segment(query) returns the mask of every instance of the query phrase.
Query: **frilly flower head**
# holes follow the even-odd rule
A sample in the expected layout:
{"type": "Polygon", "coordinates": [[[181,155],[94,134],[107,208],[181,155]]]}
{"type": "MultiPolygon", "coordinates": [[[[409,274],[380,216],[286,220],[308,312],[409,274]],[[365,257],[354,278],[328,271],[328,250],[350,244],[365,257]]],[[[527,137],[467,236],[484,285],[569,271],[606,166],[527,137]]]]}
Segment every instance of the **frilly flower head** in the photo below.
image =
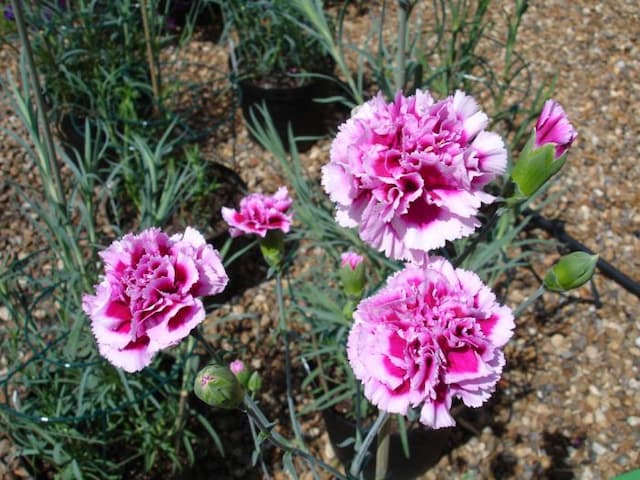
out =
{"type": "Polygon", "coordinates": [[[535,149],[552,143],[555,147],[555,157],[558,158],[569,148],[577,136],[577,132],[571,124],[563,108],[557,101],[551,99],[546,101],[544,105],[535,127],[535,149]]]}
{"type": "Polygon", "coordinates": [[[513,316],[509,308],[498,304],[495,296],[473,272],[455,268],[442,257],[433,257],[426,266],[409,265],[388,280],[386,286],[376,294],[362,301],[354,313],[355,322],[348,337],[348,358],[356,377],[364,383],[364,395],[381,409],[393,413],[406,414],[409,408],[420,408],[420,422],[434,428],[453,426],[455,422],[450,413],[452,398],[459,397],[467,406],[478,407],[490,397],[501,374],[505,361],[501,347],[511,338],[514,325],[513,316]]]}
{"type": "Polygon", "coordinates": [[[231,237],[235,237],[245,234],[255,234],[264,238],[269,230],[280,230],[285,233],[289,232],[292,219],[292,214],[287,213],[292,204],[292,200],[289,196],[286,187],[280,187],[274,195],[270,196],[257,193],[251,194],[241,200],[239,210],[223,207],[222,212],[223,219],[229,224],[231,237]]]}
{"type": "Polygon", "coordinates": [[[358,228],[361,239],[392,258],[423,262],[428,251],[444,246],[445,242],[471,234],[480,225],[476,215],[482,203],[491,203],[495,198],[481,189],[506,170],[507,155],[503,140],[497,134],[485,131],[488,119],[471,97],[460,91],[436,103],[428,92],[417,90],[414,96],[404,97],[399,92],[394,101],[387,104],[381,94],[356,109],[351,118],[341,126],[331,148],[330,161],[322,170],[322,184],[337,208],[336,219],[341,226],[358,228]]]}
{"type": "Polygon", "coordinates": [[[162,349],[175,345],[205,318],[205,310],[200,297],[219,293],[225,288],[228,278],[217,251],[207,244],[201,234],[188,226],[184,233],[170,237],[157,228],[148,229],[136,235],[129,233],[100,253],[105,265],[104,277],[96,287],[95,295],[84,294],[82,308],[91,320],[93,332],[97,340],[100,353],[114,365],[128,372],[138,371],[150,364],[155,354],[162,349]]]}

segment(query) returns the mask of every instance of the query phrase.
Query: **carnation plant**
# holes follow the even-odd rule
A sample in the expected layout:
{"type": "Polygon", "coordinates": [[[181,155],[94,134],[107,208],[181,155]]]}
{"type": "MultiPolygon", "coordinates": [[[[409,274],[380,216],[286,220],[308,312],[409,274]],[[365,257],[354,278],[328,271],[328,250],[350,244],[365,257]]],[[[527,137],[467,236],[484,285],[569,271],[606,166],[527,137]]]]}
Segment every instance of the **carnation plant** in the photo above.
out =
{"type": "MultiPolygon", "coordinates": [[[[25,160],[35,174],[33,185],[17,185],[9,177],[2,181],[16,193],[15,206],[33,224],[38,250],[18,259],[4,253],[0,255],[0,303],[8,316],[0,329],[4,349],[0,409],[0,422],[28,465],[39,474],[45,468],[62,478],[120,478],[125,471],[143,471],[161,475],[195,460],[194,450],[200,442],[212,442],[223,451],[217,432],[206,418],[185,401],[187,385],[191,386],[200,362],[193,341],[157,355],[157,351],[180,338],[180,328],[151,336],[146,348],[131,349],[156,360],[142,376],[131,376],[105,362],[82,307],[82,297],[97,279],[98,253],[104,241],[106,205],[118,212],[125,202],[117,185],[123,181],[123,164],[101,176],[109,131],[100,123],[83,126],[87,135],[80,151],[69,151],[55,142],[33,59],[27,48],[22,49],[18,81],[9,74],[2,80],[3,91],[26,135],[5,132],[25,150],[25,160]]],[[[130,220],[154,224],[164,220],[180,200],[190,197],[184,186],[194,187],[193,172],[178,168],[171,172],[162,156],[168,155],[172,142],[137,136],[134,146],[138,161],[136,173],[145,186],[139,193],[140,212],[134,211],[130,220]]],[[[189,304],[191,310],[178,317],[191,326],[205,314],[201,296],[222,287],[208,284],[204,278],[210,270],[221,267],[217,256],[211,257],[200,236],[189,228],[176,237],[162,236],[152,229],[143,238],[157,239],[156,250],[149,244],[143,260],[153,264],[152,254],[171,244],[182,265],[201,269],[197,280],[169,302],[176,306],[189,304]],[[208,266],[201,264],[205,257],[213,262],[208,266]],[[191,257],[199,260],[195,267],[191,257]]],[[[84,303],[99,311],[114,278],[109,277],[101,288],[102,295],[90,296],[84,303]]],[[[134,245],[140,252],[139,236],[129,235],[121,245],[134,245]]],[[[135,367],[136,356],[123,366],[128,371],[135,367]]],[[[145,275],[142,268],[128,276],[145,275]]],[[[113,345],[107,343],[102,352],[106,354],[113,345]]],[[[118,346],[118,336],[108,337],[118,346]]],[[[138,302],[150,292],[140,293],[138,302]]],[[[188,284],[192,279],[179,277],[188,284]]]]}
{"type": "Polygon", "coordinates": [[[58,118],[63,114],[72,111],[75,115],[112,120],[123,119],[130,120],[140,118],[143,114],[143,104],[148,102],[150,95],[150,76],[145,51],[146,46],[142,33],[142,24],[139,12],[128,0],[113,2],[75,2],[71,5],[61,2],[35,2],[24,5],[30,31],[32,35],[31,42],[37,66],[45,81],[44,86],[48,99],[58,118]],[[95,45],[103,45],[99,50],[95,45]]]}
{"type": "MultiPolygon", "coordinates": [[[[457,409],[483,406],[494,393],[508,360],[503,349],[514,333],[517,315],[546,290],[563,292],[588,282],[598,257],[575,253],[562,257],[549,271],[533,295],[514,310],[500,296],[495,284],[527,261],[517,249],[526,247],[526,239],[519,238],[528,210],[566,160],[577,133],[558,102],[548,99],[529,133],[529,140],[519,152],[508,154],[507,140],[491,129],[492,122],[475,98],[460,89],[441,95],[421,88],[404,91],[406,71],[401,60],[396,72],[397,90],[360,99],[350,117],[338,128],[319,183],[305,177],[292,138],[289,157],[264,109],[265,123],[254,124],[254,134],[280,162],[293,194],[283,185],[276,192],[250,192],[239,204],[222,208],[232,238],[243,235],[254,238],[273,277],[277,313],[276,337],[283,349],[290,436],[277,429],[256,398],[263,385],[260,374],[240,359],[231,359],[216,349],[201,327],[205,319],[205,297],[223,292],[229,279],[224,267],[241,256],[225,258],[198,231],[188,226],[184,231],[172,234],[154,226],[111,238],[105,248],[99,247],[93,222],[93,191],[99,179],[78,170],[78,213],[68,201],[60,177],[50,133],[44,124],[44,140],[41,139],[33,107],[13,84],[18,110],[37,145],[33,157],[44,184],[43,230],[49,232],[49,250],[70,277],[62,277],[66,295],[37,298],[37,302],[11,302],[10,293],[18,279],[11,275],[0,275],[0,297],[16,312],[24,308],[25,334],[35,347],[34,358],[12,368],[4,380],[12,405],[3,405],[2,413],[22,423],[15,430],[28,441],[37,433],[40,451],[45,450],[66,476],[83,476],[76,459],[84,454],[80,446],[84,426],[97,444],[113,447],[109,435],[142,451],[148,471],[159,454],[177,457],[180,446],[193,458],[192,434],[187,427],[190,414],[217,439],[214,411],[224,409],[247,415],[255,453],[252,462],[269,478],[261,449],[269,443],[283,453],[283,467],[295,479],[300,469],[323,472],[335,479],[362,479],[366,465],[375,462],[377,479],[386,478],[388,471],[389,420],[393,415],[406,442],[406,419],[432,430],[453,428],[457,409]],[[293,369],[306,369],[305,384],[316,396],[308,408],[330,407],[344,401],[355,422],[353,437],[343,445],[354,450],[351,461],[342,470],[314,456],[307,445],[296,400],[293,369]],[[295,246],[313,247],[323,252],[310,267],[311,277],[294,277],[295,246]],[[71,378],[55,377],[54,389],[47,385],[49,351],[64,344],[56,362],[71,372],[71,378]],[[48,324],[52,329],[38,329],[33,306],[51,307],[59,316],[48,324]],[[205,416],[185,400],[190,390],[213,410],[205,416]],[[297,357],[292,348],[294,323],[307,323],[296,340],[301,356],[297,357]],[[19,381],[43,375],[41,382],[21,391],[19,381]],[[73,218],[76,213],[86,222],[73,231],[73,218]],[[72,417],[71,408],[82,406],[81,414],[72,417]],[[62,329],[53,342],[46,334],[62,329]],[[69,383],[78,401],[69,401],[69,383]],[[205,352],[209,364],[199,368],[205,352]],[[104,422],[102,436],[96,418],[104,422]],[[374,462],[371,445],[377,439],[374,462]],[[51,424],[74,425],[47,429],[51,424]]],[[[113,466],[105,463],[89,467],[87,477],[113,466]]],[[[55,291],[59,284],[31,285],[32,290],[55,291]]],[[[414,2],[399,2],[406,22],[414,2]]],[[[320,37],[326,33],[320,16],[312,23],[320,37]]],[[[161,210],[166,202],[150,203],[147,210],[161,210]]]]}
{"type": "Polygon", "coordinates": [[[389,413],[399,415],[400,429],[406,428],[402,417],[416,419],[428,429],[448,428],[456,424],[455,413],[459,406],[480,407],[492,396],[507,360],[502,350],[513,334],[515,317],[545,291],[564,291],[581,285],[592,276],[597,257],[576,252],[560,260],[549,272],[538,290],[514,311],[502,303],[492,288],[499,279],[527,261],[523,255],[514,252],[528,243],[516,237],[528,220],[521,214],[561,167],[577,134],[559,103],[547,100],[527,142],[510,172],[504,138],[487,130],[490,121],[473,98],[460,91],[438,101],[429,92],[417,90],[414,95],[397,94],[391,100],[379,95],[358,107],[340,128],[330,148],[330,159],[322,171],[322,185],[329,202],[302,176],[296,153],[288,158],[269,124],[253,133],[277,157],[300,199],[293,205],[301,223],[299,238],[305,238],[326,249],[326,256],[306,279],[314,284],[293,280],[295,308],[311,326],[302,363],[311,366],[307,385],[314,389],[318,409],[350,401],[355,417],[354,456],[344,478],[357,478],[369,457],[369,447],[378,434],[377,478],[385,478],[389,413]],[[373,408],[380,412],[376,421],[367,425],[366,413],[373,408]]]}
{"type": "MultiPolygon", "coordinates": [[[[359,478],[368,461],[373,440],[377,437],[376,478],[384,478],[388,467],[388,414],[416,418],[425,428],[438,429],[455,426],[454,402],[473,408],[483,405],[493,394],[506,362],[502,349],[513,334],[515,313],[503,303],[477,273],[457,266],[474,255],[474,245],[460,249],[455,240],[484,233],[479,211],[482,203],[500,202],[506,209],[520,208],[559,169],[576,134],[560,105],[549,99],[510,177],[509,193],[490,195],[482,188],[507,170],[507,155],[502,138],[485,130],[489,121],[472,98],[460,92],[438,101],[419,89],[413,96],[396,95],[390,102],[379,96],[362,105],[341,128],[332,145],[330,161],[323,170],[322,185],[336,211],[333,232],[347,246],[361,250],[365,255],[346,249],[340,256],[340,282],[333,287],[342,291],[343,308],[334,314],[340,332],[333,355],[341,348],[349,370],[344,372],[354,390],[348,388],[343,398],[352,400],[359,411],[364,400],[379,411],[376,421],[368,425],[364,415],[356,425],[353,459],[344,474],[310,454],[304,442],[292,388],[291,313],[285,306],[285,281],[289,262],[285,253],[286,236],[292,232],[293,202],[284,186],[272,195],[252,193],[236,209],[225,207],[222,212],[233,236],[256,236],[275,283],[278,317],[277,333],[284,347],[287,405],[294,439],[276,432],[254,398],[261,385],[260,376],[238,361],[227,363],[197,328],[205,316],[198,296],[219,293],[228,281],[220,256],[195,230],[188,229],[181,235],[170,237],[158,230],[150,230],[115,241],[102,255],[106,268],[94,295],[85,296],[83,304],[101,353],[115,366],[133,372],[147,368],[159,351],[174,346],[191,333],[211,355],[212,363],[200,371],[193,384],[196,395],[214,408],[245,410],[250,424],[258,462],[262,443],[268,442],[284,451],[284,469],[296,476],[295,456],[313,472],[321,468],[336,478],[359,478]],[[378,254],[392,262],[381,264],[385,284],[370,287],[364,272],[365,260],[375,261],[378,254]],[[349,235],[340,227],[356,230],[360,241],[348,244],[349,235]]],[[[595,258],[572,255],[555,264],[533,299],[545,289],[564,291],[580,285],[592,276],[595,258]]],[[[266,129],[255,134],[280,153],[283,149],[267,117],[266,129]]],[[[302,198],[309,194],[308,186],[298,177],[302,198]]],[[[321,365],[313,377],[326,383],[321,365]]],[[[309,359],[322,363],[322,348],[309,359]]],[[[312,343],[318,332],[312,329],[309,338],[312,343]]]]}
{"type": "Polygon", "coordinates": [[[324,46],[309,29],[309,24],[290,2],[285,0],[228,0],[221,3],[225,21],[235,36],[237,41],[231,54],[232,67],[237,73],[240,80],[248,80],[265,88],[286,87],[303,83],[305,78],[299,74],[312,73],[330,74],[332,69],[324,46]]]}

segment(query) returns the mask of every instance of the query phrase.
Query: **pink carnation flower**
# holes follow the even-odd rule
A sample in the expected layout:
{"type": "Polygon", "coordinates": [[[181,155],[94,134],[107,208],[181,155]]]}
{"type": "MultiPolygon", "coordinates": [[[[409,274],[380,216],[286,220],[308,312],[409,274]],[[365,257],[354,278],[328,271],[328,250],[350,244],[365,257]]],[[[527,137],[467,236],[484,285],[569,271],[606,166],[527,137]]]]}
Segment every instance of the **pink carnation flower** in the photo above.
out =
{"type": "Polygon", "coordinates": [[[569,121],[567,116],[564,110],[560,104],[554,100],[550,99],[545,102],[541,113],[536,123],[535,132],[535,147],[537,148],[549,144],[555,145],[555,157],[558,158],[569,148],[577,136],[577,133],[569,121]]]}
{"type": "Polygon", "coordinates": [[[292,200],[289,196],[286,187],[280,187],[275,194],[271,196],[255,193],[247,196],[241,200],[239,210],[223,207],[222,212],[223,219],[230,225],[230,236],[235,237],[245,234],[256,234],[264,238],[269,230],[281,230],[285,233],[288,233],[292,219],[292,214],[286,214],[292,204],[292,200]]]}
{"type": "Polygon", "coordinates": [[[349,251],[341,254],[341,267],[349,266],[354,271],[358,265],[363,262],[363,257],[357,253],[349,251]]]}
{"type": "Polygon", "coordinates": [[[323,167],[322,183],[331,200],[336,203],[338,224],[347,227],[358,227],[362,239],[391,258],[422,262],[429,250],[444,246],[445,242],[471,234],[480,225],[476,215],[482,203],[491,203],[494,197],[482,191],[483,187],[506,169],[507,155],[503,140],[496,134],[484,130],[488,123],[488,117],[480,111],[473,98],[460,92],[436,103],[428,92],[417,90],[415,96],[405,97],[398,93],[394,101],[387,104],[381,94],[360,106],[349,120],[342,125],[332,145],[330,162],[323,167]]]}
{"type": "Polygon", "coordinates": [[[382,410],[405,415],[410,407],[421,407],[420,421],[427,426],[438,428],[456,425],[450,411],[453,397],[459,397],[467,406],[478,407],[490,397],[501,374],[505,361],[501,347],[510,339],[514,325],[513,315],[509,308],[498,304],[495,296],[473,272],[455,268],[442,257],[433,257],[426,266],[410,265],[387,280],[386,286],[376,294],[362,301],[354,314],[355,322],[348,337],[348,358],[356,377],[364,383],[364,395],[382,410]]]}
{"type": "Polygon", "coordinates": [[[155,227],[135,235],[129,233],[100,253],[105,265],[105,273],[101,282],[96,286],[96,295],[84,295],[82,305],[84,312],[90,317],[100,353],[114,365],[130,372],[138,371],[150,364],[155,354],[160,350],[176,344],[204,319],[205,311],[200,296],[217,294],[225,288],[228,278],[217,251],[207,244],[201,233],[188,226],[184,233],[170,237],[155,227]]]}

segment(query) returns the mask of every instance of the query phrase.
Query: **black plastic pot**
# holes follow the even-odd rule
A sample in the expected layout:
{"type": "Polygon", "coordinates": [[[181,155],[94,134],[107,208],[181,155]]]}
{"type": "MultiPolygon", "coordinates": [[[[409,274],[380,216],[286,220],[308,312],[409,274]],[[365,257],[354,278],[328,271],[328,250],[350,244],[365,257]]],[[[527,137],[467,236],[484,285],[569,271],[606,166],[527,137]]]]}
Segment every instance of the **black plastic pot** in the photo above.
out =
{"type": "MultiPolygon", "coordinates": [[[[240,103],[245,121],[250,125],[253,125],[251,111],[258,122],[262,122],[262,116],[255,106],[264,104],[270,115],[276,130],[285,148],[289,151],[288,125],[291,125],[294,137],[321,137],[327,133],[326,119],[328,110],[327,105],[313,100],[315,99],[329,96],[331,86],[329,80],[313,79],[306,85],[295,87],[289,87],[267,88],[257,85],[249,80],[238,81],[238,90],[240,103]]],[[[299,151],[306,151],[316,142],[310,139],[297,141],[296,145],[299,151]]]]}
{"type": "MultiPolygon", "coordinates": [[[[406,480],[413,479],[438,463],[443,454],[450,448],[450,441],[454,428],[447,428],[434,430],[423,427],[409,428],[407,433],[410,453],[410,458],[405,457],[399,433],[391,433],[389,445],[389,462],[386,478],[397,480],[406,480]]],[[[333,409],[327,409],[322,411],[324,421],[334,452],[347,471],[354,457],[354,451],[353,444],[341,446],[348,438],[353,437],[355,430],[355,423],[333,409]]],[[[369,461],[365,464],[364,479],[374,479],[376,446],[374,441],[369,451],[369,461]]]]}
{"type": "MultiPolygon", "coordinates": [[[[88,115],[78,110],[70,110],[57,114],[56,133],[67,153],[71,158],[75,158],[75,150],[82,155],[84,151],[86,138],[86,124],[88,123],[89,140],[95,145],[96,138],[100,137],[101,142],[106,142],[106,133],[100,124],[109,123],[114,132],[119,135],[128,127],[132,127],[138,132],[150,129],[150,122],[141,119],[137,120],[130,120],[118,118],[109,119],[88,115]]],[[[111,161],[115,161],[120,156],[117,150],[111,144],[103,153],[100,166],[104,167],[111,161]]],[[[141,118],[150,118],[151,107],[151,97],[147,97],[141,118]]],[[[101,149],[102,143],[98,142],[97,147],[101,149]]]]}
{"type": "Polygon", "coordinates": [[[157,10],[159,14],[166,15],[166,21],[165,28],[170,33],[178,33],[183,30],[192,15],[193,26],[203,28],[205,34],[201,38],[214,42],[218,41],[223,29],[223,21],[222,10],[219,4],[206,2],[202,0],[159,0],[157,10]]]}

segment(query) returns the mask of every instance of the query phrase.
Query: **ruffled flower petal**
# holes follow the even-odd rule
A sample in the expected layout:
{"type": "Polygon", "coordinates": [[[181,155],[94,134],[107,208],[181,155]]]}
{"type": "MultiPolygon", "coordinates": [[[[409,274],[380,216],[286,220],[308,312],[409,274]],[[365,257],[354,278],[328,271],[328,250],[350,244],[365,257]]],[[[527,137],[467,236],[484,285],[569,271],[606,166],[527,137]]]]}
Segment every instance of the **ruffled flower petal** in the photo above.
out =
{"type": "Polygon", "coordinates": [[[289,196],[286,187],[280,187],[274,195],[270,196],[256,193],[248,195],[242,199],[238,211],[224,206],[221,211],[223,219],[229,224],[229,231],[232,238],[245,234],[254,234],[264,238],[269,230],[281,230],[285,233],[289,232],[292,219],[292,215],[288,211],[292,204],[292,200],[289,196]]]}
{"type": "Polygon", "coordinates": [[[330,150],[330,162],[322,168],[322,185],[332,201],[336,204],[336,219],[341,226],[358,228],[361,239],[393,259],[423,261],[430,250],[472,233],[478,227],[477,213],[482,203],[491,203],[495,198],[480,189],[506,170],[507,152],[502,140],[498,135],[484,131],[489,121],[473,98],[461,92],[437,102],[425,91],[417,90],[414,96],[406,97],[398,93],[392,102],[386,102],[380,94],[354,110],[350,119],[341,126],[330,150]]]}
{"type": "Polygon", "coordinates": [[[536,123],[535,132],[535,147],[537,148],[549,144],[555,145],[555,154],[556,158],[561,156],[571,145],[577,136],[577,132],[571,124],[563,108],[557,101],[550,99],[545,102],[541,113],[536,123]]]}
{"type": "Polygon", "coordinates": [[[445,258],[433,257],[423,265],[410,264],[387,280],[386,286],[374,295],[361,301],[353,315],[354,323],[348,337],[347,354],[355,376],[363,383],[365,396],[383,411],[404,414],[410,408],[420,408],[420,421],[433,429],[455,425],[455,421],[450,413],[452,399],[458,397],[468,406],[479,406],[491,396],[504,366],[504,356],[500,348],[512,336],[513,316],[508,308],[497,303],[495,296],[473,272],[454,268],[445,258]]]}
{"type": "Polygon", "coordinates": [[[205,313],[200,296],[217,294],[225,288],[228,279],[217,251],[207,244],[200,233],[189,227],[184,233],[170,237],[155,227],[136,234],[128,234],[113,243],[100,254],[105,264],[105,273],[102,280],[96,287],[95,295],[84,295],[82,306],[84,312],[89,316],[100,353],[114,365],[130,372],[138,371],[150,364],[156,353],[160,350],[176,344],[204,319],[205,313]]]}

